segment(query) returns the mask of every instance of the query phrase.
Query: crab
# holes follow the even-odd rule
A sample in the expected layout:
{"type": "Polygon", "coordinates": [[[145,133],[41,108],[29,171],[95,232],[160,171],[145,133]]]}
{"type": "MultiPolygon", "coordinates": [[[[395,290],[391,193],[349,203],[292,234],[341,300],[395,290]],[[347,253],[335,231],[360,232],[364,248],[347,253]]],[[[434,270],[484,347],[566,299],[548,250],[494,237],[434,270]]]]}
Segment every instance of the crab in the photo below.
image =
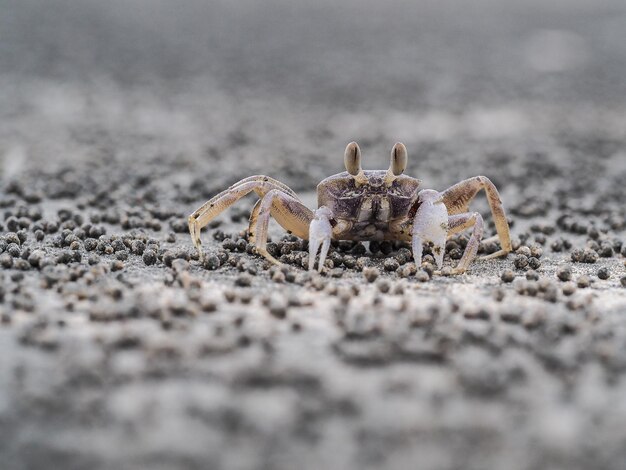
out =
{"type": "Polygon", "coordinates": [[[489,259],[507,255],[512,249],[508,222],[497,188],[486,176],[478,176],[464,180],[441,192],[430,189],[419,190],[421,180],[403,174],[407,165],[407,150],[403,143],[396,143],[391,150],[390,167],[386,170],[363,170],[361,166],[361,150],[355,141],[346,146],[344,157],[346,171],[329,177],[320,182],[317,187],[318,208],[314,211],[306,207],[294,191],[280,181],[264,175],[251,176],[240,181],[213,197],[190,215],[188,220],[191,237],[202,261],[204,257],[201,245],[200,231],[213,219],[240,199],[253,191],[260,197],[251,211],[249,227],[249,242],[254,245],[258,254],[275,264],[282,264],[267,251],[269,221],[272,216],[284,229],[301,238],[309,241],[309,270],[313,270],[319,253],[317,268],[322,271],[332,240],[372,241],[395,240],[410,242],[416,265],[421,266],[424,243],[432,243],[432,251],[438,270],[442,269],[446,240],[450,235],[471,228],[471,234],[464,252],[452,274],[464,273],[476,256],[484,228],[481,213],[469,211],[469,205],[479,191],[484,190],[491,210],[497,234],[492,240],[499,239],[501,249],[480,259],[489,259]]]}

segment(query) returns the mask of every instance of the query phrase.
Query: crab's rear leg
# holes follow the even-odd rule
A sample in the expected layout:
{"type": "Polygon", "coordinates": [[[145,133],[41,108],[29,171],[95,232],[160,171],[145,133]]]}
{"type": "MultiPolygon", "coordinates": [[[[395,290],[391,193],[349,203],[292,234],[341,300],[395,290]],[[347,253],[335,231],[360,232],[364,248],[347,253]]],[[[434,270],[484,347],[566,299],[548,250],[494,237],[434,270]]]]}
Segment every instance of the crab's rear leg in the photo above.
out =
{"type": "Polygon", "coordinates": [[[453,269],[453,274],[460,274],[465,272],[475,257],[483,234],[483,219],[480,213],[475,212],[471,213],[457,214],[449,217],[448,224],[449,234],[459,232],[473,226],[473,230],[464,252],[456,268],[453,269]]]}
{"type": "Polygon", "coordinates": [[[512,247],[509,226],[499,193],[494,184],[486,176],[478,176],[458,183],[442,192],[443,201],[447,208],[450,215],[462,214],[468,212],[469,205],[480,190],[485,190],[487,198],[493,217],[501,247],[501,250],[482,258],[487,259],[505,255],[512,251],[512,247]]]}
{"type": "Polygon", "coordinates": [[[248,240],[250,244],[256,245],[256,227],[259,213],[263,199],[258,199],[252,209],[250,214],[249,221],[248,240]]]}
{"type": "Polygon", "coordinates": [[[246,178],[236,183],[226,190],[216,195],[191,214],[188,219],[189,229],[193,243],[199,253],[200,259],[204,258],[201,248],[200,230],[205,226],[222,212],[246,195],[254,191],[261,197],[265,196],[270,190],[277,190],[289,195],[297,200],[296,194],[286,185],[270,177],[261,175],[246,178]]]}
{"type": "Polygon", "coordinates": [[[262,255],[271,262],[277,264],[281,263],[267,252],[267,243],[270,215],[286,230],[303,239],[309,239],[309,227],[314,219],[314,213],[295,197],[277,189],[272,189],[254,206],[250,220],[250,239],[255,245],[258,254],[262,255]]]}

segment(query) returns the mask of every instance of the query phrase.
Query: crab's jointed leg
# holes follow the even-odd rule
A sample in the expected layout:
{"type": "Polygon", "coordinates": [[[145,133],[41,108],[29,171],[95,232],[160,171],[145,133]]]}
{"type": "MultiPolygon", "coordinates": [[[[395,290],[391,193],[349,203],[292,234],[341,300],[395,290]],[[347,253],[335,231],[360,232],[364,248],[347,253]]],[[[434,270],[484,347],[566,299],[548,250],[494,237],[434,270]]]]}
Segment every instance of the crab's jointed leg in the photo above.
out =
{"type": "Polygon", "coordinates": [[[300,238],[309,239],[309,226],[315,218],[313,212],[294,196],[287,194],[281,190],[277,189],[272,189],[254,206],[250,220],[250,239],[254,241],[258,253],[273,263],[278,264],[281,263],[266,251],[267,243],[270,215],[284,228],[300,238]]]}
{"type": "Polygon", "coordinates": [[[315,211],[314,218],[311,220],[309,228],[309,270],[313,270],[318,251],[320,252],[318,267],[318,272],[322,270],[328,253],[332,236],[332,227],[330,221],[332,214],[328,207],[322,206],[315,211]]]}
{"type": "Polygon", "coordinates": [[[448,214],[446,206],[441,202],[441,194],[433,190],[422,190],[419,194],[420,205],[413,220],[412,237],[412,249],[416,265],[419,267],[422,263],[423,243],[429,241],[433,243],[433,252],[438,269],[441,269],[445,252],[445,246],[448,230],[448,214]]]}
{"type": "Polygon", "coordinates": [[[464,252],[457,266],[453,271],[453,274],[460,274],[466,271],[469,265],[475,257],[483,234],[483,218],[478,212],[458,214],[449,217],[448,222],[449,233],[452,234],[473,226],[473,230],[464,252]]]}
{"type": "Polygon", "coordinates": [[[512,247],[508,222],[506,216],[498,191],[494,184],[486,176],[477,176],[458,183],[449,188],[442,193],[443,201],[447,208],[450,215],[462,214],[468,212],[469,205],[480,190],[485,190],[487,198],[493,217],[501,247],[502,249],[481,259],[487,259],[506,255],[512,251],[512,247]]]}
{"type": "Polygon", "coordinates": [[[236,183],[229,188],[213,197],[190,215],[188,219],[189,229],[194,245],[198,251],[201,259],[204,257],[201,248],[200,230],[205,226],[222,212],[246,195],[253,191],[261,197],[265,196],[270,190],[276,190],[288,195],[297,200],[297,195],[286,185],[270,177],[261,175],[256,175],[244,179],[236,183]]]}
{"type": "Polygon", "coordinates": [[[256,228],[258,217],[259,212],[261,207],[262,199],[256,200],[256,202],[251,211],[249,219],[248,240],[250,244],[256,245],[256,228]]]}

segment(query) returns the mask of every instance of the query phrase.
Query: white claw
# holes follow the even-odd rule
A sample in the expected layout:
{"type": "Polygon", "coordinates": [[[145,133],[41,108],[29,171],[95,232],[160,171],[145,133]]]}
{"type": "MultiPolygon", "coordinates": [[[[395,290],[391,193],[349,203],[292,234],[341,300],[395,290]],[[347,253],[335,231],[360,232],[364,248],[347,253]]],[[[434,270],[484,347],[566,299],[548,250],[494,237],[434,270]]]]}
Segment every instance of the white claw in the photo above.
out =
{"type": "Polygon", "coordinates": [[[433,243],[433,253],[438,269],[441,269],[445,252],[445,246],[448,229],[448,214],[446,206],[442,203],[441,196],[437,191],[431,190],[421,190],[418,196],[421,202],[414,219],[412,234],[412,247],[416,265],[420,267],[423,248],[423,243],[429,241],[433,243]]]}
{"type": "Polygon", "coordinates": [[[433,251],[436,264],[439,270],[441,269],[443,264],[443,260],[445,252],[445,248],[446,236],[437,240],[431,240],[433,243],[433,251]]]}
{"type": "Polygon", "coordinates": [[[421,266],[422,260],[423,248],[423,244],[422,240],[418,234],[417,235],[414,230],[412,237],[412,247],[414,259],[415,263],[418,268],[421,266]]]}
{"type": "MultiPolygon", "coordinates": [[[[319,241],[316,239],[310,237],[309,240],[309,264],[308,268],[310,272],[311,271],[313,270],[317,254],[319,247],[319,241]]],[[[311,233],[311,229],[310,227],[310,231],[311,233]]]]}
{"type": "Polygon", "coordinates": [[[323,240],[323,242],[320,254],[318,266],[318,272],[321,272],[324,266],[325,261],[330,245],[330,238],[323,240]]]}
{"type": "Polygon", "coordinates": [[[325,207],[320,207],[315,211],[314,218],[311,222],[309,228],[309,270],[314,270],[315,261],[318,251],[321,245],[320,259],[319,257],[318,271],[322,271],[327,254],[329,250],[332,233],[332,227],[329,220],[331,213],[329,209],[325,207]]]}

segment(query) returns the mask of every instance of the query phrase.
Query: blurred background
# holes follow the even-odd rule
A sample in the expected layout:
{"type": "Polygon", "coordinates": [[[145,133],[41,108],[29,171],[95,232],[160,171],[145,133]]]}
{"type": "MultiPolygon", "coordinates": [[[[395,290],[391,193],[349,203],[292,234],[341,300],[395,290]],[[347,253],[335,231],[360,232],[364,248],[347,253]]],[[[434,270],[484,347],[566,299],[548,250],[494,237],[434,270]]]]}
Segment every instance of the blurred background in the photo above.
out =
{"type": "Polygon", "coordinates": [[[121,162],[141,173],[141,161],[175,166],[180,183],[193,188],[207,184],[206,195],[224,182],[258,172],[281,176],[298,190],[312,190],[321,177],[340,171],[343,148],[352,139],[362,143],[366,168],[386,167],[389,150],[395,141],[405,141],[412,157],[408,172],[436,185],[446,185],[494,163],[517,162],[499,178],[505,185],[524,164],[543,152],[554,152],[573,131],[585,135],[599,131],[610,140],[623,134],[626,87],[626,7],[621,0],[515,1],[511,0],[441,1],[254,1],[76,0],[0,0],[0,155],[6,175],[31,167],[51,169],[54,165],[121,162]]]}

